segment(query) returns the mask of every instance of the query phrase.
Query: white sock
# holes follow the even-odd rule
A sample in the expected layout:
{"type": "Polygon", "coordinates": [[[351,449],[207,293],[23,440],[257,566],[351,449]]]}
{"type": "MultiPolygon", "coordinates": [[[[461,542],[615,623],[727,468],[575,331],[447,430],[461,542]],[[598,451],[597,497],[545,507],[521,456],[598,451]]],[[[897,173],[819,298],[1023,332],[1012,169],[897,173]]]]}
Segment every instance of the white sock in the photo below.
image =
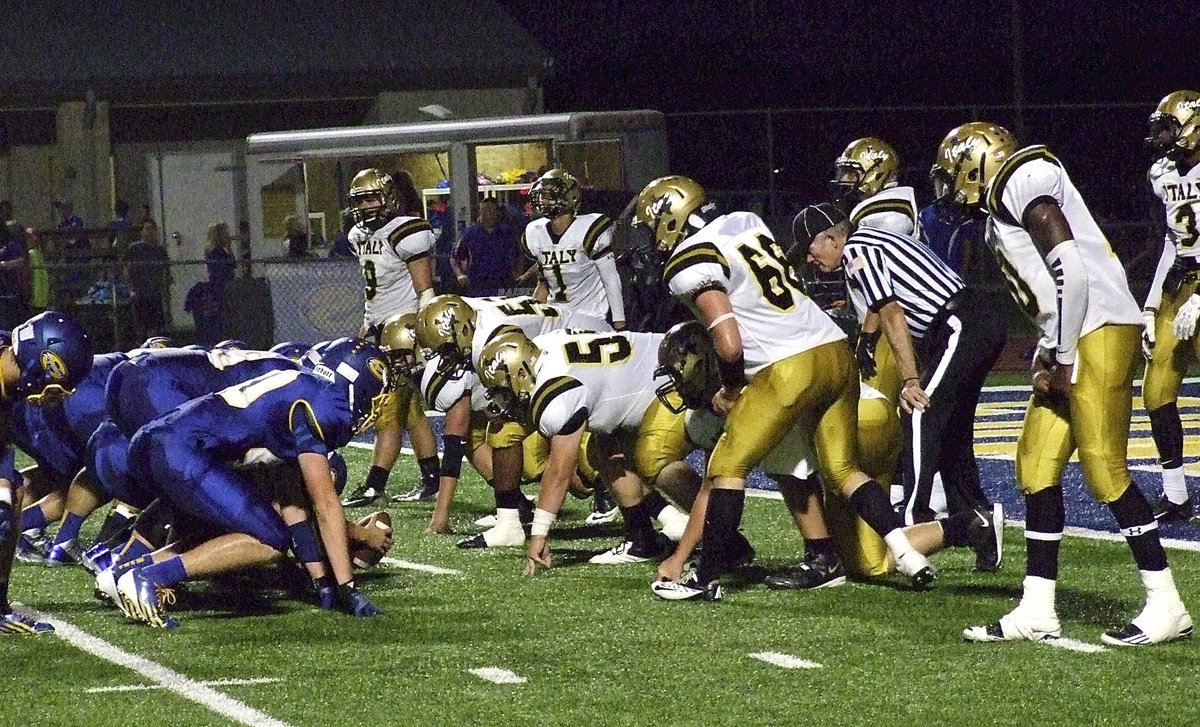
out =
{"type": "Polygon", "coordinates": [[[506,529],[510,528],[521,529],[521,525],[519,517],[519,510],[515,508],[498,508],[496,511],[496,528],[502,528],[506,529]]]}
{"type": "Polygon", "coordinates": [[[896,528],[883,537],[886,544],[892,554],[895,561],[899,561],[902,557],[915,550],[908,539],[902,528],[896,528]]]}
{"type": "Polygon", "coordinates": [[[662,524],[662,533],[672,540],[678,542],[682,536],[687,524],[689,516],[681,511],[673,505],[668,504],[654,517],[662,524]]]}
{"type": "Polygon", "coordinates": [[[1182,504],[1188,500],[1188,494],[1183,467],[1182,466],[1169,469],[1164,468],[1162,471],[1163,489],[1165,495],[1170,502],[1177,504],[1182,504]]]}
{"type": "Polygon", "coordinates": [[[1181,600],[1176,588],[1170,568],[1159,571],[1152,571],[1138,570],[1147,593],[1147,604],[1154,602],[1169,604],[1179,603],[1181,600]]]}
{"type": "Polygon", "coordinates": [[[1018,607],[1038,615],[1055,615],[1055,605],[1056,581],[1049,579],[1033,576],[1026,576],[1023,581],[1023,595],[1018,607]]]}

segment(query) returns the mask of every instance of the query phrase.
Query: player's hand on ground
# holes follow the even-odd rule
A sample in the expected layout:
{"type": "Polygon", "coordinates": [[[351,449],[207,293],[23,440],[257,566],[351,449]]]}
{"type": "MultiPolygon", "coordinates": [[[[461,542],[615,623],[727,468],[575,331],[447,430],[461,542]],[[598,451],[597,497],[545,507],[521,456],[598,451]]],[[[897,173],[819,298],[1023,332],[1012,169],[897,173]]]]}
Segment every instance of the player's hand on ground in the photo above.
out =
{"type": "Polygon", "coordinates": [[[714,396],[712,402],[713,409],[716,414],[723,418],[727,416],[740,397],[741,391],[732,391],[723,386],[714,396]]]}
{"type": "Polygon", "coordinates": [[[911,413],[915,410],[922,411],[929,407],[930,399],[928,395],[922,387],[918,379],[908,379],[904,384],[900,393],[900,403],[906,413],[911,413]]]}
{"type": "Polygon", "coordinates": [[[659,563],[656,572],[656,576],[658,580],[678,581],[682,578],[685,562],[685,560],[676,558],[672,556],[659,563]]]}
{"type": "Polygon", "coordinates": [[[550,548],[547,537],[535,536],[530,539],[524,573],[527,576],[533,576],[537,571],[539,565],[548,568],[552,567],[552,558],[550,548]]]}
{"type": "Polygon", "coordinates": [[[423,533],[427,535],[447,535],[453,533],[450,527],[447,520],[431,520],[423,533]]]}

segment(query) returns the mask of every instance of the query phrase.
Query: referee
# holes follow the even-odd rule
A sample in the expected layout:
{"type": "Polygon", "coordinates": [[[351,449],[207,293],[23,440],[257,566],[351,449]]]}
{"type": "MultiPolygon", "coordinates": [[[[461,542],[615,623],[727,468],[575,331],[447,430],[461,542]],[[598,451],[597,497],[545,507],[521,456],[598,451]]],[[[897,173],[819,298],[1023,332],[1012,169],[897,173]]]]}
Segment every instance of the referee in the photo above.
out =
{"type": "MultiPolygon", "coordinates": [[[[867,227],[855,228],[835,206],[827,203],[804,208],[793,223],[796,241],[793,253],[807,249],[807,259],[826,272],[842,270],[850,287],[860,290],[870,310],[880,316],[881,326],[896,357],[903,382],[900,394],[905,441],[897,467],[905,495],[904,512],[906,523],[927,522],[935,517],[929,501],[935,472],[940,472],[946,485],[949,514],[971,509],[992,515],[993,524],[1002,528],[1002,512],[991,504],[982,490],[972,444],[975,410],[984,380],[1005,343],[1003,323],[995,308],[968,290],[961,278],[920,241],[909,236],[867,227]]],[[[980,570],[994,570],[999,562],[993,563],[976,563],[980,570]]]]}

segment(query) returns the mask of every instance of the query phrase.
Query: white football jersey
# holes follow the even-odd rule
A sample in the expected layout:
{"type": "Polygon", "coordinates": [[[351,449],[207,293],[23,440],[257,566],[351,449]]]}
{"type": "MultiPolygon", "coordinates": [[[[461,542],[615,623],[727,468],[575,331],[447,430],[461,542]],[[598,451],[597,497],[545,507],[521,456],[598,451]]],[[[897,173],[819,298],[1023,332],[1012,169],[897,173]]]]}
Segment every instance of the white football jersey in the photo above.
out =
{"type": "Polygon", "coordinates": [[[435,353],[429,360],[422,374],[420,385],[420,392],[427,408],[444,413],[465,396],[470,396],[472,411],[480,412],[485,411],[489,402],[486,391],[475,372],[458,366],[442,371],[442,358],[435,353]]]}
{"type": "Polygon", "coordinates": [[[701,292],[716,289],[723,290],[729,298],[742,339],[747,376],[751,376],[770,364],[824,344],[845,339],[845,334],[804,292],[803,284],[765,224],[757,215],[749,212],[734,212],[715,219],[677,246],[666,263],[663,274],[672,294],[690,306],[701,292]]]}
{"type": "Polygon", "coordinates": [[[657,377],[658,350],[664,334],[620,332],[581,334],[558,331],[537,337],[534,342],[542,352],[537,362],[530,411],[532,422],[545,437],[555,436],[583,410],[587,410],[586,425],[590,431],[610,433],[620,429],[636,429],[655,398],[657,390],[670,380],[665,376],[657,377]]]}
{"type": "Polygon", "coordinates": [[[561,237],[554,235],[549,227],[550,219],[542,218],[530,221],[519,241],[524,254],[537,263],[550,291],[547,302],[594,318],[605,319],[609,313],[609,302],[595,260],[612,253],[612,220],[603,214],[594,213],[577,216],[561,237]]]}
{"type": "MultiPolygon", "coordinates": [[[[1089,285],[1088,304],[1080,336],[1107,324],[1143,325],[1142,314],[1129,289],[1124,269],[1060,162],[1043,146],[1032,146],[1018,151],[1004,162],[989,186],[986,206],[994,224],[991,243],[1002,251],[1004,259],[1014,262],[1013,271],[1033,290],[1041,306],[1049,304],[1053,312],[1057,306],[1056,292],[1045,302],[1045,279],[1055,289],[1043,256],[1024,227],[1023,217],[1027,207],[1040,198],[1049,198],[1059,205],[1070,228],[1084,263],[1089,285]],[[1040,272],[1032,272],[1037,268],[1031,259],[1035,254],[1040,264],[1040,272]],[[1039,295],[1036,285],[1044,289],[1039,295]]],[[[1057,341],[1057,333],[1051,339],[1057,341]]]]}
{"type": "Polygon", "coordinates": [[[356,225],[348,235],[351,247],[359,261],[364,279],[365,314],[364,320],[367,327],[374,326],[393,316],[418,312],[418,297],[406,264],[431,254],[434,244],[433,230],[426,220],[414,217],[397,216],[373,232],[362,224],[356,225]]]}
{"type": "Polygon", "coordinates": [[[849,219],[854,225],[875,228],[919,238],[918,210],[914,190],[908,186],[898,186],[881,190],[880,192],[858,203],[851,212],[849,219]]]}
{"type": "Polygon", "coordinates": [[[466,299],[477,314],[470,358],[473,365],[477,365],[484,347],[500,328],[506,326],[519,328],[530,339],[552,331],[570,328],[574,330],[603,332],[612,330],[606,320],[582,315],[567,308],[541,303],[528,295],[509,298],[476,298],[466,299]]]}
{"type": "Polygon", "coordinates": [[[1148,177],[1155,194],[1164,202],[1167,227],[1167,239],[1174,245],[1176,257],[1200,259],[1200,215],[1200,164],[1192,166],[1186,174],[1181,174],[1175,162],[1164,158],[1152,165],[1148,177]]]}

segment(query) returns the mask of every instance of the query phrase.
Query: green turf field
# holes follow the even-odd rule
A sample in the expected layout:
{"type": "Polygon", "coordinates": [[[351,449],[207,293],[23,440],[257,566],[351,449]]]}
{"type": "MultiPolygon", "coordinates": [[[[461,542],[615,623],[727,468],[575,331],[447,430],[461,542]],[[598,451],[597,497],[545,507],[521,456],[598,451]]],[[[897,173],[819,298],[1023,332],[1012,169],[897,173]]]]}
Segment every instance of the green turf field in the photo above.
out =
{"type": "MultiPolygon", "coordinates": [[[[114,645],[198,682],[225,679],[279,681],[210,687],[260,714],[250,723],[269,724],[261,714],[292,725],[679,725],[1136,724],[1200,724],[1196,689],[1200,659],[1195,642],[1087,654],[1034,644],[966,645],[959,636],[963,626],[996,618],[1014,605],[1024,560],[1019,530],[1009,528],[1005,570],[995,575],[973,574],[969,551],[936,556],[942,576],[930,592],[908,592],[898,579],[805,593],[775,593],[760,585],[729,591],[718,604],[657,602],[647,589],[653,566],[580,566],[587,556],[616,543],[619,524],[602,531],[581,527],[586,503],[571,501],[553,534],[558,566],[531,579],[521,576],[522,552],[459,551],[453,537],[421,535],[431,504],[392,506],[397,543],[390,557],[457,571],[439,575],[384,565],[360,579],[369,595],[388,615],[367,622],[325,612],[280,596],[264,575],[241,579],[235,588],[197,583],[172,610],[183,625],[170,633],[123,621],[118,611],[91,598],[91,582],[83,570],[17,566],[13,596],[114,645]],[[527,681],[519,684],[493,684],[468,671],[488,667],[507,669],[527,681]],[[781,668],[749,656],[771,651],[811,662],[810,668],[781,668]]],[[[132,670],[103,661],[58,638],[47,636],[0,640],[4,725],[206,725],[232,722],[183,695],[165,690],[87,692],[97,688],[153,684],[132,670]]],[[[1123,544],[1070,537],[1064,542],[1060,605],[1065,635],[1094,646],[1102,629],[1120,624],[1140,608],[1141,589],[1123,544]]],[[[796,557],[799,542],[779,501],[750,498],[744,524],[764,568],[783,567],[796,557]]],[[[472,532],[471,520],[490,510],[490,494],[473,474],[466,478],[453,523],[459,533],[472,532]]],[[[1199,609],[1200,553],[1170,551],[1183,598],[1199,609]]],[[[398,492],[416,476],[411,459],[404,457],[390,486],[398,492]]],[[[347,449],[354,484],[364,475],[367,452],[347,449]]]]}

